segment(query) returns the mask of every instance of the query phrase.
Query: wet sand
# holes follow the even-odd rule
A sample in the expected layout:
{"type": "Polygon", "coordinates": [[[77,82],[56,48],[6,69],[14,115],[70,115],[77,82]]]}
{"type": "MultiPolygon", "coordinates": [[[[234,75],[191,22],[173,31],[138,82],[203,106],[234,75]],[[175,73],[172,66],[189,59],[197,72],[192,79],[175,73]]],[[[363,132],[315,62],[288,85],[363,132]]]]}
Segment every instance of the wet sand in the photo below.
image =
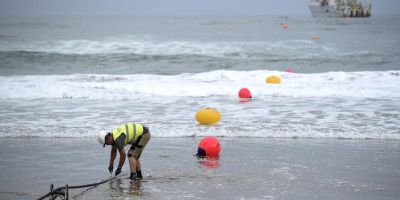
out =
{"type": "MultiPolygon", "coordinates": [[[[298,199],[353,199],[367,200],[371,199],[394,200],[400,196],[400,143],[395,140],[363,140],[317,139],[235,138],[220,138],[222,150],[219,159],[211,160],[199,160],[194,156],[200,137],[191,137],[187,138],[152,138],[142,156],[143,181],[129,181],[128,176],[128,162],[124,166],[122,176],[94,188],[70,190],[70,196],[74,199],[298,199]]],[[[107,168],[110,148],[103,149],[94,138],[0,138],[0,199],[36,199],[48,192],[50,183],[59,188],[65,184],[76,185],[92,183],[110,178],[107,168]]]]}

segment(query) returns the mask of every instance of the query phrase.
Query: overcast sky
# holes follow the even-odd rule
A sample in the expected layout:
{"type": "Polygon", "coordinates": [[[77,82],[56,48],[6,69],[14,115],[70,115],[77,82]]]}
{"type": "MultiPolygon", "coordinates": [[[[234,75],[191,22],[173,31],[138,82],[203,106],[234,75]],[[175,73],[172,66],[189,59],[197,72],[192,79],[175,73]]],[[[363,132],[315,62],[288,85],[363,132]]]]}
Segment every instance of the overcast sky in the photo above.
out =
{"type": "MultiPolygon", "coordinates": [[[[58,15],[167,15],[171,16],[192,15],[310,15],[307,5],[308,0],[0,0],[0,16],[35,16],[58,15]]],[[[371,0],[373,7],[373,14],[400,14],[400,0],[371,0]]]]}

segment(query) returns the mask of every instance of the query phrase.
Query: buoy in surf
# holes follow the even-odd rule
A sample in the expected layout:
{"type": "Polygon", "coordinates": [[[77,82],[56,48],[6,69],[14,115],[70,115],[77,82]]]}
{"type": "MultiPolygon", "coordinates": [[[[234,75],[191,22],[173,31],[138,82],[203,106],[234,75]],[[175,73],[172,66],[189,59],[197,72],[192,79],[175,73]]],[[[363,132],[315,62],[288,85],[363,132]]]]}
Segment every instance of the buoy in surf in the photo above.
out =
{"type": "Polygon", "coordinates": [[[281,78],[278,76],[274,76],[274,75],[272,76],[268,76],[265,81],[267,82],[265,83],[272,84],[280,84],[281,82],[281,78]]]}
{"type": "Polygon", "coordinates": [[[195,117],[198,122],[203,125],[210,125],[215,124],[220,121],[221,117],[221,115],[216,109],[208,108],[207,108],[199,110],[196,114],[195,117]]]}
{"type": "Polygon", "coordinates": [[[295,72],[293,70],[289,68],[290,69],[286,69],[286,72],[291,73],[295,72]]]}
{"type": "Polygon", "coordinates": [[[320,40],[320,36],[319,35],[315,35],[311,38],[315,40],[320,40]]]}
{"type": "Polygon", "coordinates": [[[219,155],[220,151],[220,143],[218,139],[212,136],[206,136],[199,142],[196,156],[201,157],[206,157],[204,156],[212,157],[216,157],[219,155]]]}
{"type": "Polygon", "coordinates": [[[288,24],[286,23],[282,23],[281,25],[283,29],[288,29],[288,24]]]}
{"type": "Polygon", "coordinates": [[[242,88],[240,89],[238,94],[239,98],[244,98],[248,99],[253,97],[252,96],[250,90],[247,88],[242,88]]]}

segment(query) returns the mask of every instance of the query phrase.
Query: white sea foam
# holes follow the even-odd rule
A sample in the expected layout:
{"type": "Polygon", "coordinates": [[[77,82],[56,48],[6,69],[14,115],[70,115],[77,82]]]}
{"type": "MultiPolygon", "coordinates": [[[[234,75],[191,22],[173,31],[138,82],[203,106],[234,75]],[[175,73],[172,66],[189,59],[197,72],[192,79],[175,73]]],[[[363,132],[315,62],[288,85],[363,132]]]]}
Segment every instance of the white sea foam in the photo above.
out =
{"type": "Polygon", "coordinates": [[[371,98],[400,97],[400,71],[358,72],[334,72],[311,74],[303,74],[261,70],[255,71],[237,71],[220,70],[194,74],[166,75],[133,74],[129,75],[109,75],[85,74],[63,75],[28,76],[0,76],[0,99],[52,99],[57,98],[92,99],[135,99],[140,93],[140,96],[159,96],[166,97],[170,96],[181,97],[232,96],[236,96],[239,89],[245,86],[251,90],[255,98],[266,96],[311,97],[354,97],[371,98]],[[277,85],[266,84],[265,78],[271,75],[279,75],[283,81],[277,85]]]}
{"type": "Polygon", "coordinates": [[[22,51],[48,53],[67,54],[129,54],[152,55],[187,55],[222,56],[226,55],[241,54],[251,55],[255,52],[263,53],[267,52],[276,53],[282,52],[286,54],[291,51],[305,50],[312,51],[324,51],[330,54],[336,50],[331,47],[322,45],[312,40],[299,40],[277,41],[250,42],[246,41],[232,41],[228,42],[220,41],[211,42],[183,41],[168,41],[146,40],[147,39],[138,40],[127,38],[111,38],[113,39],[95,40],[66,40],[44,41],[35,41],[30,43],[10,44],[0,45],[0,51],[22,51]]]}
{"type": "Polygon", "coordinates": [[[229,137],[268,137],[299,138],[305,137],[316,138],[351,138],[400,139],[399,110],[398,101],[400,97],[400,71],[360,72],[335,72],[311,74],[303,74],[274,71],[231,71],[220,70],[195,74],[165,75],[133,74],[129,75],[93,75],[82,74],[55,76],[0,76],[1,120],[0,137],[94,137],[100,129],[110,130],[120,123],[132,121],[145,124],[151,127],[152,135],[156,137],[185,137],[210,135],[229,137]],[[207,107],[216,108],[222,115],[221,121],[215,126],[200,126],[193,117],[198,110],[207,107]],[[252,91],[254,100],[246,103],[240,102],[237,96],[238,90],[243,87],[247,87],[252,91]],[[280,85],[270,85],[265,83],[265,78],[270,75],[278,75],[283,79],[280,85]]]}
{"type": "Polygon", "coordinates": [[[104,40],[100,41],[92,40],[67,40],[34,42],[29,44],[23,44],[11,46],[9,45],[3,45],[0,50],[5,51],[24,51],[48,53],[69,54],[131,54],[154,55],[174,55],[187,54],[206,55],[217,56],[241,51],[240,46],[227,43],[212,43],[184,41],[165,41],[161,42],[141,40],[128,40],[116,39],[114,40],[104,40]]]}

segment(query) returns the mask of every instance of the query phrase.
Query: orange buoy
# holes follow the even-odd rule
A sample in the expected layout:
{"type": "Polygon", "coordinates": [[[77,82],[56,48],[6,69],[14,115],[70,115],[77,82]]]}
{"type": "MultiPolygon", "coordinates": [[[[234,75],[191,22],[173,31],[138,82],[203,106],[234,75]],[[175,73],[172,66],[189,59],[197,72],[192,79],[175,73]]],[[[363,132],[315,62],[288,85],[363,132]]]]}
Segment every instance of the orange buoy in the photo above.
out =
{"type": "Polygon", "coordinates": [[[215,157],[219,155],[220,151],[220,144],[218,139],[212,136],[206,136],[199,142],[198,146],[198,150],[196,156],[200,157],[204,157],[206,156],[211,157],[215,157]]]}
{"type": "Polygon", "coordinates": [[[210,125],[215,124],[220,121],[221,117],[220,113],[215,109],[209,108],[199,110],[196,114],[195,117],[198,122],[203,125],[210,125]]]}
{"type": "Polygon", "coordinates": [[[252,96],[250,90],[247,88],[242,88],[240,89],[238,94],[239,98],[252,98],[252,96]]]}
{"type": "Polygon", "coordinates": [[[280,84],[281,82],[281,78],[278,76],[268,76],[265,81],[267,82],[265,83],[272,84],[280,84]]]}
{"type": "Polygon", "coordinates": [[[319,35],[315,35],[311,38],[315,40],[320,40],[320,36],[319,35]]]}
{"type": "Polygon", "coordinates": [[[283,29],[288,29],[288,24],[286,23],[282,23],[281,25],[283,29]]]}

